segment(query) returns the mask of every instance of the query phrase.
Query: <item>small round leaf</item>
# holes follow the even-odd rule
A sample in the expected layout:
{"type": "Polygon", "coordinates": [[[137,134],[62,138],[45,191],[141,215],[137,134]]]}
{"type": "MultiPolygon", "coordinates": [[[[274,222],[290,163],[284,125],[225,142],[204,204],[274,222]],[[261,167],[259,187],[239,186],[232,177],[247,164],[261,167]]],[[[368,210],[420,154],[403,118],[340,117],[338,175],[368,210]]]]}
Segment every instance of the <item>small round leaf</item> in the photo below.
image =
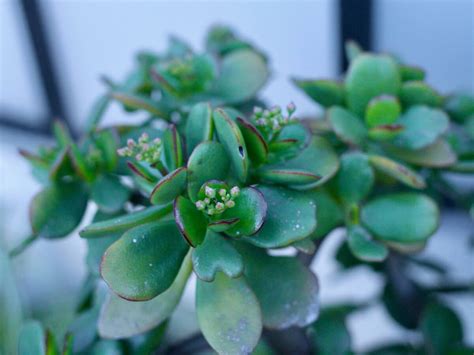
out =
{"type": "Polygon", "coordinates": [[[342,141],[347,144],[356,145],[362,145],[367,137],[367,130],[364,125],[362,121],[356,116],[342,107],[336,106],[330,108],[327,112],[327,118],[331,125],[334,132],[337,136],[342,141]]]}
{"type": "Polygon", "coordinates": [[[168,203],[172,201],[180,194],[185,190],[186,186],[187,174],[187,170],[185,167],[181,167],[170,173],[161,179],[155,187],[152,192],[150,198],[151,203],[156,204],[164,204],[168,203]]]}

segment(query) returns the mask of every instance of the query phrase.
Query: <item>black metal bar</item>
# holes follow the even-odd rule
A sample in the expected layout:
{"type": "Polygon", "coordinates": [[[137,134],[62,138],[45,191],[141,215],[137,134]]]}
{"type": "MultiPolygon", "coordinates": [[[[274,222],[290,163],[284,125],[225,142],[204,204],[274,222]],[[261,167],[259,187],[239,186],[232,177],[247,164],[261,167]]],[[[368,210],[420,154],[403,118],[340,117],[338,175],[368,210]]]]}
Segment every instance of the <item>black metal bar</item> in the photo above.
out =
{"type": "Polygon", "coordinates": [[[33,49],[35,54],[37,67],[41,77],[41,81],[43,88],[43,92],[48,106],[49,114],[49,118],[47,124],[47,128],[51,130],[54,120],[57,119],[62,120],[71,130],[71,126],[68,121],[68,117],[58,82],[58,77],[52,59],[50,43],[48,39],[41,10],[41,6],[37,0],[19,0],[20,5],[30,38],[33,49]]]}
{"type": "Polygon", "coordinates": [[[372,8],[373,4],[372,0],[339,0],[339,14],[340,36],[340,68],[343,73],[347,69],[348,63],[345,54],[344,44],[348,40],[354,40],[361,45],[364,50],[372,50],[372,8]]]}
{"type": "MultiPolygon", "coordinates": [[[[38,125],[31,125],[24,122],[28,121],[23,117],[17,116],[8,115],[8,116],[0,114],[0,126],[2,127],[14,129],[19,130],[25,132],[32,133],[45,136],[51,136],[51,131],[50,127],[46,124],[38,125]]],[[[46,119],[42,121],[47,121],[46,119]]]]}

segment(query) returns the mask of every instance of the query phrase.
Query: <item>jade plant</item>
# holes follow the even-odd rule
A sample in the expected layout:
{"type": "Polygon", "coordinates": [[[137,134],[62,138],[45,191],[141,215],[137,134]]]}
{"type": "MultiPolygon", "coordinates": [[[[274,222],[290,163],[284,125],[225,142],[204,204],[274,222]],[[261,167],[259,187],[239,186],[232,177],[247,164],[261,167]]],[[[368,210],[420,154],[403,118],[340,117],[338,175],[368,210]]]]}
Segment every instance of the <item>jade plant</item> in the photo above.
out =
{"type": "MultiPolygon", "coordinates": [[[[423,70],[408,66],[391,56],[364,53],[354,43],[347,46],[351,62],[343,83],[329,80],[294,80],[307,94],[326,109],[324,121],[300,120],[296,105],[270,106],[259,100],[258,93],[269,77],[269,61],[262,51],[227,28],[220,26],[212,28],[206,37],[204,53],[197,53],[183,41],[173,37],[165,53],[140,52],[132,72],[121,83],[104,76],[107,92],[94,104],[83,136],[77,140],[60,121],[54,125],[55,145],[32,152],[20,151],[33,167],[33,174],[43,186],[30,205],[32,235],[9,253],[15,255],[39,238],[56,239],[78,233],[86,241],[88,276],[79,297],[76,320],[70,325],[62,353],[111,352],[145,354],[161,349],[170,353],[187,353],[184,348],[167,347],[165,331],[187,285],[195,282],[195,305],[200,331],[211,348],[222,354],[267,354],[295,349],[278,349],[274,339],[297,328],[309,351],[325,354],[344,354],[352,352],[345,322],[347,315],[366,305],[336,305],[319,309],[317,276],[308,268],[320,245],[335,229],[343,226],[346,236],[335,257],[343,270],[366,264],[386,281],[385,289],[380,297],[392,317],[404,327],[421,331],[423,342],[394,346],[396,353],[422,352],[441,353],[462,347],[462,329],[456,315],[437,295],[454,289],[465,291],[469,286],[443,283],[432,286],[421,285],[405,270],[413,264],[443,273],[442,266],[417,257],[439,226],[439,201],[443,201],[442,171],[472,172],[472,129],[474,113],[471,97],[459,95],[445,98],[425,83],[423,70]],[[143,120],[115,126],[102,126],[101,119],[110,105],[121,104],[124,113],[135,112],[145,115],[143,120]],[[445,337],[438,337],[442,324],[451,328],[445,337]]],[[[20,339],[20,352],[60,353],[53,335],[34,322],[25,324],[20,339]]],[[[456,191],[454,201],[471,208],[465,195],[456,191]]]]}

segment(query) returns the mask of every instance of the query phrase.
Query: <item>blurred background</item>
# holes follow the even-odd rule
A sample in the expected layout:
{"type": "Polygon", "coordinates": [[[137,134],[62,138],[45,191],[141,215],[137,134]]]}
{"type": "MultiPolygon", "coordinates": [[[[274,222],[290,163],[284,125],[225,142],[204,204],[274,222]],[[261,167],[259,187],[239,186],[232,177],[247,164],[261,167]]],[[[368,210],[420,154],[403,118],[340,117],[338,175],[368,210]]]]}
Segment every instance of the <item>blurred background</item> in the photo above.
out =
{"type": "MultiPolygon", "coordinates": [[[[346,69],[341,48],[345,39],[355,39],[366,49],[394,53],[409,64],[421,65],[428,73],[427,81],[443,93],[459,90],[474,92],[474,0],[346,0],[192,1],[20,0],[0,0],[0,248],[10,249],[29,233],[27,208],[29,200],[39,187],[30,175],[28,164],[16,154],[19,147],[30,150],[49,141],[52,118],[61,118],[76,132],[80,132],[92,103],[105,89],[99,78],[102,73],[114,79],[121,79],[131,67],[134,53],[142,49],[160,50],[165,48],[168,36],[172,34],[185,39],[197,49],[202,49],[205,32],[213,23],[230,24],[240,35],[251,40],[266,52],[271,59],[272,77],[262,94],[272,103],[283,104],[294,100],[300,115],[316,115],[320,110],[289,82],[291,76],[321,78],[336,78],[346,69]]],[[[25,306],[25,315],[43,319],[49,327],[60,328],[71,317],[75,294],[85,274],[85,243],[76,236],[58,241],[40,241],[15,260],[13,269],[17,282],[19,296],[25,306]]],[[[328,304],[349,300],[367,300],[379,293],[382,286],[376,275],[363,268],[343,277],[339,276],[331,254],[343,235],[336,232],[325,243],[313,267],[320,277],[322,302],[328,304]]],[[[473,227],[467,216],[450,210],[443,215],[443,226],[424,252],[428,256],[438,256],[451,270],[455,279],[468,280],[474,278],[474,260],[467,247],[469,234],[473,227]]],[[[373,345],[412,336],[397,326],[385,313],[383,307],[375,305],[362,312],[355,313],[349,320],[349,326],[354,335],[355,349],[362,350],[373,345]]],[[[469,343],[474,344],[474,299],[456,297],[448,300],[461,313],[469,343]]],[[[184,303],[176,317],[186,320],[187,331],[180,328],[180,337],[184,337],[194,330],[196,322],[190,301],[184,303]]],[[[125,115],[118,105],[107,112],[106,122],[110,123],[125,119],[125,115]]]]}

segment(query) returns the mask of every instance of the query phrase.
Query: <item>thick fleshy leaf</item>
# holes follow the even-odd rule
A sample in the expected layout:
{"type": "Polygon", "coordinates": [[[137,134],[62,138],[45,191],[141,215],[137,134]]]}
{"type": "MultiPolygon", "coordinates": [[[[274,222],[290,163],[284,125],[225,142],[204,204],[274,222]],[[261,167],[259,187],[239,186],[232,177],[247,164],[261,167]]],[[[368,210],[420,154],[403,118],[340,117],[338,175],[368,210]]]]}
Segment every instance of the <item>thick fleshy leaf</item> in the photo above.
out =
{"type": "Polygon", "coordinates": [[[314,253],[316,250],[316,246],[315,244],[310,237],[298,241],[291,244],[292,248],[293,247],[300,252],[310,255],[314,253]]]}
{"type": "Polygon", "coordinates": [[[235,278],[243,274],[244,266],[242,258],[229,241],[225,239],[225,237],[217,233],[210,231],[209,230],[203,243],[193,250],[192,259],[193,268],[196,274],[201,280],[211,282],[219,271],[225,273],[228,277],[235,278]]]}
{"type": "Polygon", "coordinates": [[[249,246],[243,246],[241,242],[238,249],[245,261],[245,276],[249,284],[259,300],[262,309],[263,321],[264,326],[274,329],[283,329],[293,326],[306,326],[315,320],[319,313],[318,290],[318,283],[315,275],[297,259],[293,257],[276,257],[268,255],[265,250],[249,246]]]}
{"type": "Polygon", "coordinates": [[[342,105],[345,99],[344,88],[342,84],[338,82],[329,80],[303,80],[293,79],[293,83],[301,89],[312,99],[319,104],[324,107],[330,107],[336,105],[342,105]]]}
{"type": "Polygon", "coordinates": [[[448,129],[449,119],[443,111],[423,106],[413,106],[403,115],[399,119],[398,123],[404,126],[404,130],[396,137],[394,142],[400,147],[414,150],[426,147],[432,144],[448,129]]]}
{"type": "Polygon", "coordinates": [[[147,181],[151,183],[156,183],[161,176],[158,171],[150,166],[144,163],[136,163],[131,161],[127,161],[127,165],[134,175],[147,181]]]}
{"type": "Polygon", "coordinates": [[[291,124],[282,128],[282,129],[278,135],[277,140],[272,142],[269,146],[269,149],[272,154],[269,158],[269,160],[274,160],[278,161],[285,160],[292,158],[299,154],[301,150],[308,146],[311,141],[312,136],[307,127],[306,127],[301,124],[291,124]]]}
{"type": "Polygon", "coordinates": [[[401,81],[397,66],[395,62],[391,57],[384,55],[362,54],[357,57],[350,65],[345,81],[347,104],[351,111],[360,116],[364,114],[367,105],[372,98],[383,94],[396,95],[400,87],[401,81]]]}
{"type": "Polygon", "coordinates": [[[165,206],[155,206],[147,208],[107,220],[93,223],[85,228],[80,232],[80,236],[84,238],[91,238],[109,235],[112,233],[117,233],[124,232],[134,227],[158,220],[168,214],[172,211],[172,204],[165,206]]]}
{"type": "Polygon", "coordinates": [[[154,101],[147,97],[142,95],[123,92],[115,91],[111,95],[114,99],[122,103],[126,108],[135,110],[140,109],[144,110],[157,117],[166,117],[162,111],[161,107],[154,101]]]}
{"type": "Polygon", "coordinates": [[[396,97],[388,95],[383,95],[374,98],[370,100],[366,109],[365,114],[365,121],[369,127],[375,127],[380,125],[391,124],[395,122],[400,115],[401,111],[401,106],[396,97]]]}
{"type": "Polygon", "coordinates": [[[194,203],[182,196],[178,196],[174,203],[174,214],[176,223],[182,235],[189,244],[193,247],[195,247],[203,242],[206,232],[207,221],[203,213],[197,209],[194,203]]]}
{"type": "Polygon", "coordinates": [[[22,327],[20,334],[18,346],[18,355],[29,355],[36,354],[41,355],[46,354],[46,345],[44,331],[42,325],[37,321],[27,321],[22,327]]]}
{"type": "Polygon", "coordinates": [[[358,43],[352,40],[347,40],[344,46],[346,58],[349,63],[355,60],[359,55],[363,54],[363,50],[358,43]]]}
{"type": "Polygon", "coordinates": [[[107,213],[112,213],[121,210],[124,204],[128,199],[130,195],[130,190],[122,184],[117,176],[113,175],[101,175],[93,182],[91,189],[91,197],[97,204],[100,210],[107,213]]]}
{"type": "Polygon", "coordinates": [[[368,158],[365,154],[358,152],[344,154],[341,158],[341,166],[336,177],[335,182],[337,188],[337,192],[343,201],[349,205],[357,203],[366,198],[372,189],[374,182],[374,173],[368,158]]]}
{"type": "Polygon", "coordinates": [[[404,65],[400,65],[399,67],[401,78],[403,82],[419,80],[424,80],[425,76],[425,71],[421,68],[414,66],[404,65]]]}
{"type": "Polygon", "coordinates": [[[104,255],[101,267],[102,276],[112,290],[121,297],[129,300],[140,301],[152,299],[170,287],[176,276],[187,251],[188,247],[181,237],[174,221],[165,221],[167,222],[151,223],[136,227],[128,231],[116,242],[109,247],[104,255]]]}
{"type": "Polygon", "coordinates": [[[250,158],[256,165],[260,165],[266,161],[268,153],[268,148],[267,144],[265,140],[255,126],[246,120],[238,116],[237,122],[245,141],[246,147],[250,158]]]}
{"type": "Polygon", "coordinates": [[[95,136],[95,144],[101,153],[103,159],[104,165],[107,170],[111,172],[115,169],[118,162],[117,148],[118,148],[119,139],[116,133],[113,129],[105,129],[97,132],[95,136]]]}
{"type": "Polygon", "coordinates": [[[474,114],[474,96],[469,93],[458,93],[448,97],[445,102],[444,107],[451,117],[458,122],[463,122],[469,117],[474,114]]]}
{"type": "Polygon", "coordinates": [[[362,121],[356,116],[347,110],[341,107],[337,106],[335,107],[331,107],[327,112],[327,118],[330,123],[332,128],[339,139],[348,144],[357,145],[362,145],[367,137],[367,130],[364,125],[362,121]]]}
{"type": "Polygon", "coordinates": [[[284,162],[265,166],[260,171],[267,181],[290,184],[292,188],[304,190],[312,188],[321,185],[333,176],[337,171],[339,167],[339,161],[337,155],[328,142],[323,138],[314,136],[310,144],[298,155],[294,158],[284,162]],[[301,181],[311,181],[306,184],[301,181]],[[297,186],[293,181],[298,181],[297,186]]]}
{"type": "Polygon", "coordinates": [[[386,124],[380,125],[369,129],[368,134],[369,138],[378,141],[391,141],[397,136],[404,130],[404,126],[399,124],[386,124]]]}
{"type": "Polygon", "coordinates": [[[212,106],[208,103],[199,103],[194,105],[189,113],[186,123],[186,144],[188,155],[190,155],[196,146],[203,141],[207,141],[212,139],[214,129],[213,125],[212,114],[212,106]]]}
{"type": "Polygon", "coordinates": [[[353,226],[348,229],[347,237],[347,241],[350,249],[354,256],[364,261],[373,262],[379,262],[384,260],[388,255],[388,249],[382,244],[372,239],[370,235],[367,230],[360,226],[353,226]]]}
{"type": "Polygon", "coordinates": [[[439,220],[439,211],[437,205],[432,199],[425,195],[413,193],[399,193],[379,197],[369,202],[362,208],[361,215],[362,223],[377,237],[385,241],[408,244],[425,242],[437,229],[439,220]]]}
{"type": "Polygon", "coordinates": [[[233,208],[228,209],[223,213],[222,218],[226,219],[237,218],[240,220],[234,225],[225,231],[226,234],[236,237],[252,235],[259,231],[265,221],[266,213],[267,215],[267,204],[262,193],[255,187],[242,188],[238,197],[234,199],[235,205],[233,208]]]}
{"type": "Polygon", "coordinates": [[[401,87],[399,95],[401,103],[405,108],[417,105],[424,105],[434,107],[439,107],[442,102],[442,97],[431,87],[422,81],[410,81],[404,83],[401,87]]]}
{"type": "Polygon", "coordinates": [[[373,167],[377,170],[392,177],[406,185],[413,188],[422,189],[426,187],[426,184],[424,178],[411,169],[400,163],[383,156],[374,155],[370,155],[369,160],[373,167]]]}
{"type": "Polygon", "coordinates": [[[188,170],[188,193],[191,201],[196,202],[198,191],[205,182],[211,180],[225,180],[229,172],[229,167],[230,163],[226,152],[222,144],[214,141],[207,141],[199,144],[194,150],[189,158],[187,166],[188,170]]]}
{"type": "Polygon", "coordinates": [[[318,354],[325,355],[346,355],[351,354],[351,336],[346,324],[346,314],[339,307],[335,306],[328,309],[323,309],[317,321],[308,328],[308,336],[315,349],[318,349],[318,354]]]}
{"type": "Polygon", "coordinates": [[[98,323],[98,330],[101,337],[115,339],[126,338],[140,334],[150,330],[157,326],[168,318],[172,314],[178,303],[182,295],[185,286],[192,270],[190,256],[184,259],[178,274],[170,287],[160,295],[151,300],[142,302],[131,302],[123,299],[111,292],[102,307],[98,323]]]}
{"type": "Polygon", "coordinates": [[[220,74],[216,84],[216,93],[226,101],[232,103],[242,102],[255,96],[258,91],[264,85],[268,78],[269,74],[264,58],[254,51],[247,49],[233,51],[225,56],[221,64],[220,74]]]}
{"type": "Polygon", "coordinates": [[[239,218],[230,218],[228,219],[219,219],[208,224],[208,229],[212,230],[212,231],[220,233],[225,231],[236,225],[240,220],[239,218]]]}
{"type": "Polygon", "coordinates": [[[335,228],[341,225],[344,220],[344,212],[339,202],[324,189],[317,189],[307,193],[315,201],[316,207],[316,212],[317,226],[311,237],[314,239],[318,239],[325,236],[335,228]]]}
{"type": "Polygon", "coordinates": [[[183,151],[181,139],[175,125],[171,125],[169,129],[166,130],[162,138],[163,142],[163,151],[165,163],[169,171],[170,170],[175,170],[183,165],[183,151]]]}
{"type": "Polygon", "coordinates": [[[30,205],[30,220],[32,229],[34,234],[44,238],[60,238],[66,236],[74,230],[81,221],[87,205],[87,192],[83,184],[76,182],[63,182],[48,186],[36,195],[33,199],[30,205]]]}
{"type": "Polygon", "coordinates": [[[220,354],[250,354],[257,344],[262,332],[262,319],[260,305],[255,295],[243,277],[237,278],[230,278],[222,273],[218,273],[213,282],[207,282],[197,279],[196,294],[196,308],[199,325],[204,336],[210,345],[220,354]]]}
{"type": "Polygon", "coordinates": [[[216,128],[217,136],[224,147],[228,155],[235,173],[240,181],[245,181],[247,177],[249,165],[249,160],[245,143],[243,136],[237,125],[227,114],[223,109],[216,109],[213,114],[214,123],[216,128]]]}
{"type": "Polygon", "coordinates": [[[286,189],[280,187],[258,186],[258,188],[263,194],[268,206],[267,214],[263,227],[255,234],[247,238],[251,243],[264,248],[275,248],[287,246],[294,242],[305,238],[311,234],[316,227],[316,207],[312,199],[306,193],[286,189]]]}
{"type": "Polygon", "coordinates": [[[168,203],[172,201],[180,194],[184,191],[186,187],[187,175],[187,170],[185,167],[181,167],[170,173],[166,176],[161,179],[155,187],[152,192],[150,197],[150,201],[154,204],[164,204],[168,203]]]}
{"type": "Polygon", "coordinates": [[[420,325],[425,342],[425,349],[427,353],[439,355],[450,353],[449,350],[462,343],[463,339],[463,327],[460,320],[454,311],[445,305],[433,302],[426,307],[423,313],[420,325]]]}
{"type": "Polygon", "coordinates": [[[445,140],[441,139],[430,145],[424,148],[416,150],[407,149],[391,146],[386,147],[388,152],[398,158],[405,161],[416,165],[430,167],[446,167],[455,163],[457,159],[456,155],[449,144],[445,140]]]}
{"type": "Polygon", "coordinates": [[[69,176],[74,176],[74,168],[69,154],[70,150],[69,146],[65,147],[57,153],[55,158],[50,168],[49,175],[49,180],[56,182],[60,182],[64,177],[69,176]]]}

